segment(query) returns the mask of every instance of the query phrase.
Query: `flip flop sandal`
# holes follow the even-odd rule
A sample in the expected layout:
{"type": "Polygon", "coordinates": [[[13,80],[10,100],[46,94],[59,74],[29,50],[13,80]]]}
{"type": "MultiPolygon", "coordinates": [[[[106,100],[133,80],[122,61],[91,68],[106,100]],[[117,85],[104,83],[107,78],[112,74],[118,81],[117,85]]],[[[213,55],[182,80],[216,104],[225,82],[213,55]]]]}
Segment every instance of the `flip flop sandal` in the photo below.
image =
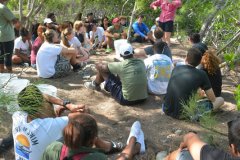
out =
{"type": "Polygon", "coordinates": [[[124,149],[125,145],[124,147],[123,143],[119,142],[110,141],[111,145],[111,148],[109,152],[106,153],[108,154],[112,154],[113,153],[120,152],[124,149]]]}

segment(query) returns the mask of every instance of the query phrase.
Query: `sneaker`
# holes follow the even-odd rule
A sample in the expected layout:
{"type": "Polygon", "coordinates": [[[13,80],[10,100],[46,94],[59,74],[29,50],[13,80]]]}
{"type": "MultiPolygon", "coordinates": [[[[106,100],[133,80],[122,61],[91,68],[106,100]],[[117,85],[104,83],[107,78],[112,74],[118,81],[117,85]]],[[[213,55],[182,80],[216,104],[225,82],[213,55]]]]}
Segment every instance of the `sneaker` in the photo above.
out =
{"type": "Polygon", "coordinates": [[[134,122],[131,128],[129,136],[127,142],[127,146],[129,143],[129,141],[131,137],[135,137],[137,140],[138,143],[138,137],[139,139],[141,129],[141,125],[139,121],[135,121],[137,122],[134,122]]]}
{"type": "Polygon", "coordinates": [[[100,85],[96,85],[94,82],[94,81],[90,82],[86,82],[85,81],[84,86],[89,89],[94,90],[100,91],[101,89],[100,85]]]}
{"type": "Polygon", "coordinates": [[[111,53],[113,50],[110,48],[108,48],[104,51],[108,54],[111,53]]]}
{"type": "Polygon", "coordinates": [[[77,72],[82,69],[81,65],[80,64],[71,65],[73,66],[73,71],[76,72],[77,72]]]}
{"type": "Polygon", "coordinates": [[[137,139],[137,142],[140,143],[141,146],[140,151],[141,155],[143,153],[145,153],[146,147],[145,149],[144,135],[143,131],[141,129],[140,134],[137,139]]]}

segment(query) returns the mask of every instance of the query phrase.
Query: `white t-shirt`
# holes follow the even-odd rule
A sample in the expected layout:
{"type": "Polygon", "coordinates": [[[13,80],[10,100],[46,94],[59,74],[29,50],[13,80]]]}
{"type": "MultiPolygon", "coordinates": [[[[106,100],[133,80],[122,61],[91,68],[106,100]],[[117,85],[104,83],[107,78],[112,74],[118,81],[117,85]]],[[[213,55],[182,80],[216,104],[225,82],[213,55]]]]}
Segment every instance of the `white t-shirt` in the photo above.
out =
{"type": "Polygon", "coordinates": [[[145,66],[146,66],[148,83],[148,88],[149,92],[157,95],[166,94],[166,92],[168,84],[171,74],[173,68],[173,64],[171,60],[168,56],[161,54],[155,54],[151,56],[144,60],[145,66]]]}
{"type": "MultiPolygon", "coordinates": [[[[97,29],[95,33],[94,32],[94,40],[97,36],[99,38],[97,39],[101,42],[103,40],[104,36],[104,29],[101,27],[97,27],[97,29]]],[[[93,33],[91,30],[90,32],[89,35],[90,33],[90,38],[92,38],[93,37],[93,33]]]]}
{"type": "MultiPolygon", "coordinates": [[[[78,38],[74,36],[71,40],[68,40],[69,45],[75,48],[80,48],[81,47],[81,43],[78,39],[78,38]]],[[[62,40],[60,44],[63,46],[65,45],[63,43],[62,40]]]]}
{"type": "Polygon", "coordinates": [[[12,130],[14,142],[15,159],[17,160],[21,159],[22,160],[40,160],[43,153],[46,147],[53,142],[61,138],[62,136],[62,132],[64,128],[68,123],[68,117],[49,118],[39,119],[35,119],[28,123],[27,120],[28,113],[19,111],[14,113],[12,117],[13,121],[13,125],[12,130]]]}
{"type": "Polygon", "coordinates": [[[25,43],[22,41],[22,37],[21,36],[17,38],[16,38],[14,42],[14,52],[16,48],[17,49],[20,50],[20,53],[25,54],[29,56],[30,54],[30,48],[29,43],[32,43],[28,41],[30,40],[26,40],[25,43]]]}
{"type": "Polygon", "coordinates": [[[58,45],[47,43],[49,42],[44,42],[40,48],[37,54],[36,62],[37,68],[37,72],[38,76],[44,78],[48,78],[52,77],[55,73],[55,65],[57,60],[57,56],[60,55],[61,51],[62,51],[62,47],[58,45]]]}

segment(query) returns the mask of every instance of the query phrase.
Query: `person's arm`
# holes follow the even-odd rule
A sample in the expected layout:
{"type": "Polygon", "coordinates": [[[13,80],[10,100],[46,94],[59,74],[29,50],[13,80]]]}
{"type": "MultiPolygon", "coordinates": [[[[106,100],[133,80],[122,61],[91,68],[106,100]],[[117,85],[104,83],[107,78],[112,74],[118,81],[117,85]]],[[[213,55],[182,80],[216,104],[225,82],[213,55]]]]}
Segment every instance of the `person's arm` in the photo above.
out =
{"type": "Polygon", "coordinates": [[[150,31],[146,24],[144,22],[143,24],[144,29],[146,33],[147,35],[150,31]]]}
{"type": "Polygon", "coordinates": [[[76,56],[78,51],[74,48],[70,48],[62,47],[61,55],[62,53],[62,55],[66,55],[66,56],[70,54],[76,54],[76,56]]]}
{"type": "Polygon", "coordinates": [[[105,34],[106,37],[109,37],[114,38],[114,35],[107,29],[104,34],[105,34]]]}
{"type": "Polygon", "coordinates": [[[208,99],[213,103],[215,102],[216,98],[214,93],[211,87],[210,89],[206,90],[205,93],[206,94],[208,99]]]}
{"type": "Polygon", "coordinates": [[[58,109],[62,111],[59,111],[59,113],[57,112],[58,115],[56,116],[60,116],[61,112],[66,109],[67,109],[72,112],[84,112],[85,110],[85,105],[81,104],[79,105],[75,105],[71,103],[69,103],[64,106],[64,100],[60,99],[61,98],[54,97],[52,96],[47,94],[43,94],[43,95],[46,100],[47,101],[51,103],[51,104],[55,104],[60,106],[62,106],[58,109]]]}
{"type": "Polygon", "coordinates": [[[135,22],[132,26],[135,33],[136,33],[142,37],[144,37],[145,39],[146,35],[140,31],[138,23],[135,22]]]}
{"type": "Polygon", "coordinates": [[[155,9],[160,6],[161,6],[162,2],[162,0],[158,0],[153,2],[150,4],[151,9],[152,8],[155,9]]]}
{"type": "Polygon", "coordinates": [[[92,44],[94,41],[95,33],[97,32],[91,31],[90,31],[89,35],[90,33],[90,40],[92,44]]]}
{"type": "Polygon", "coordinates": [[[175,8],[177,8],[181,7],[182,2],[180,1],[182,0],[173,0],[172,3],[173,4],[175,8]]]}

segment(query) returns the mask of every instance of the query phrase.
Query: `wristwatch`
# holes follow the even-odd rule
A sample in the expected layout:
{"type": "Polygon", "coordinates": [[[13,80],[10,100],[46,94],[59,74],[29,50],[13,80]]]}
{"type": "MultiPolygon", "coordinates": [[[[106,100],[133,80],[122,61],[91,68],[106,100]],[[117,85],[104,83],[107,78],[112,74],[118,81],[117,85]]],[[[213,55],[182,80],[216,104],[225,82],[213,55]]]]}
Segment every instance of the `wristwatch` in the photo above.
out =
{"type": "Polygon", "coordinates": [[[67,109],[68,109],[66,106],[66,105],[71,103],[69,100],[65,99],[63,101],[63,107],[67,109]]]}

